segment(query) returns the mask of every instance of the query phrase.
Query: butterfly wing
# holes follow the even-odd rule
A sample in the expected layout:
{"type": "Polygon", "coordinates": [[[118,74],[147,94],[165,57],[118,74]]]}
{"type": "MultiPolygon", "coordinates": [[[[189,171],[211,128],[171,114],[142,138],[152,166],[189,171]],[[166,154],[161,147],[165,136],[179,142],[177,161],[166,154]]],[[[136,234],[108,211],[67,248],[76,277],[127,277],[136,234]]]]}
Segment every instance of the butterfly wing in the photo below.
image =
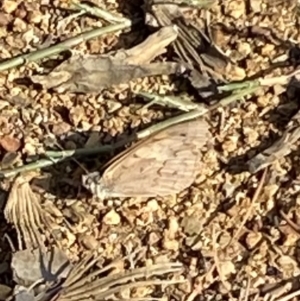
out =
{"type": "Polygon", "coordinates": [[[199,171],[200,165],[201,148],[206,142],[209,134],[207,121],[201,119],[197,119],[174,125],[155,134],[135,145],[127,151],[110,165],[104,173],[96,189],[105,191],[107,197],[143,197],[164,196],[177,193],[183,190],[191,185],[195,179],[196,175],[199,171]]]}

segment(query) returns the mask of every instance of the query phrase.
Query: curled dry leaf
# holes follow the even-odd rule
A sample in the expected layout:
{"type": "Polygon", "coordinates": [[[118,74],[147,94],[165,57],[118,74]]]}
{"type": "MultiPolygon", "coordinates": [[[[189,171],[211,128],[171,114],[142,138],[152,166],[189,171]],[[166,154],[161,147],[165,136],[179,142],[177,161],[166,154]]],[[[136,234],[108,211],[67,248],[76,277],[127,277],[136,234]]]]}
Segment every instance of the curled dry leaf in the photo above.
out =
{"type": "Polygon", "coordinates": [[[207,141],[209,134],[209,130],[208,123],[203,119],[197,119],[186,122],[177,124],[159,132],[138,143],[118,156],[108,163],[108,166],[101,178],[99,172],[94,172],[83,176],[83,185],[99,198],[104,199],[108,197],[151,197],[172,195],[180,192],[190,186],[201,169],[201,148],[207,141]]]}
{"type": "Polygon", "coordinates": [[[147,1],[146,10],[146,14],[150,20],[155,20],[157,25],[164,26],[176,25],[178,28],[178,37],[174,43],[172,44],[176,53],[183,62],[187,63],[189,67],[195,68],[190,76],[191,84],[197,89],[209,88],[211,84],[211,79],[218,81],[223,81],[222,73],[225,74],[228,63],[228,59],[223,55],[198,26],[187,20],[178,4],[183,3],[190,5],[192,5],[196,2],[201,6],[201,1],[188,1],[179,1],[166,3],[155,1],[147,1]]]}
{"type": "Polygon", "coordinates": [[[22,245],[22,240],[23,238],[26,248],[35,248],[42,245],[43,240],[40,233],[40,230],[43,230],[44,221],[45,221],[43,209],[41,207],[40,201],[38,195],[33,192],[29,184],[29,178],[18,176],[14,181],[9,194],[7,203],[4,212],[5,217],[8,222],[14,224],[18,235],[19,249],[23,249],[22,245]]]}
{"type": "Polygon", "coordinates": [[[53,88],[59,92],[64,92],[66,91],[84,93],[97,93],[106,88],[128,82],[131,80],[143,77],[158,75],[167,75],[177,73],[183,73],[185,69],[182,64],[173,62],[149,63],[152,59],[164,52],[166,47],[177,38],[177,31],[175,26],[167,26],[152,35],[141,44],[128,50],[121,50],[115,53],[111,53],[104,55],[88,55],[82,56],[76,55],[56,68],[49,75],[42,75],[32,76],[31,80],[36,83],[40,84],[47,89],[53,88]]]}

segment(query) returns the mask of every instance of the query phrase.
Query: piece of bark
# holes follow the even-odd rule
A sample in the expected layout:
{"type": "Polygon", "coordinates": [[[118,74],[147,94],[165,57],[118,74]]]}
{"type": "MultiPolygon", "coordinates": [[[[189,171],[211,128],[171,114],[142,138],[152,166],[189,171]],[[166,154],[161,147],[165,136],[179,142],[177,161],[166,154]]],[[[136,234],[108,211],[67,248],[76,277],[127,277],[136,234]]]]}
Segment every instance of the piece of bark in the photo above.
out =
{"type": "Polygon", "coordinates": [[[35,83],[41,84],[46,89],[52,88],[60,93],[67,91],[71,92],[86,93],[98,93],[103,89],[119,84],[128,82],[131,80],[143,77],[159,75],[166,75],[185,72],[186,68],[181,63],[171,62],[150,63],[155,57],[163,53],[166,47],[177,38],[177,30],[176,26],[168,26],[161,29],[149,37],[142,43],[128,50],[122,50],[104,55],[74,55],[68,60],[57,67],[47,75],[39,75],[31,76],[31,80],[35,83]]]}
{"type": "Polygon", "coordinates": [[[225,74],[228,60],[225,56],[221,54],[200,28],[187,20],[184,16],[180,7],[175,4],[154,4],[148,1],[148,5],[145,6],[146,14],[146,21],[148,18],[149,22],[156,21],[150,25],[169,26],[173,24],[178,27],[178,39],[172,44],[176,53],[182,61],[186,63],[190,67],[195,68],[195,72],[191,73],[189,78],[192,84],[199,92],[201,96],[206,97],[214,92],[207,93],[206,89],[212,85],[212,80],[216,82],[223,82],[223,74],[225,74]]]}
{"type": "Polygon", "coordinates": [[[276,141],[273,145],[258,154],[247,162],[248,168],[251,173],[255,173],[269,166],[275,162],[275,161],[284,157],[291,153],[296,145],[296,143],[300,138],[300,110],[291,120],[288,125],[281,138],[276,141]]]}

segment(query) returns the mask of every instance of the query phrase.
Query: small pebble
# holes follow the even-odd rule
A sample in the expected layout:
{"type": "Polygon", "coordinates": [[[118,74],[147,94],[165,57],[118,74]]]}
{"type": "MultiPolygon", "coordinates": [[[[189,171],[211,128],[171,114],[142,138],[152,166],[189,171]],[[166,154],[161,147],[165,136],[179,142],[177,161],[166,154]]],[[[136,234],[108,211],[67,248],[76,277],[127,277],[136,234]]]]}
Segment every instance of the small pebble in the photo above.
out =
{"type": "Polygon", "coordinates": [[[108,212],[103,218],[103,222],[108,225],[116,225],[120,224],[121,218],[119,214],[114,210],[112,210],[108,212]]]}

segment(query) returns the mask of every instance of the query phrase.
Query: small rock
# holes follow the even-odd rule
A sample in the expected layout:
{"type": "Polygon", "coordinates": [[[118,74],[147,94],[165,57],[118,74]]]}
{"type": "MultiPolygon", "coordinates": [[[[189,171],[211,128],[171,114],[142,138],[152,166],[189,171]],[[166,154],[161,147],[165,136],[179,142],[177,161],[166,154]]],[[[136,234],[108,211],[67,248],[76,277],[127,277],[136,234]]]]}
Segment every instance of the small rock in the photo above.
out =
{"type": "Polygon", "coordinates": [[[72,107],[70,110],[69,114],[69,118],[71,122],[74,126],[78,126],[78,125],[84,116],[84,112],[83,109],[77,106],[78,107],[72,107]]]}
{"type": "Polygon", "coordinates": [[[234,266],[233,262],[232,262],[228,260],[224,261],[220,261],[219,264],[220,272],[223,277],[227,280],[231,274],[235,274],[236,272],[235,266],[234,266]]]}
{"type": "Polygon", "coordinates": [[[261,240],[262,236],[260,233],[250,232],[246,237],[245,243],[246,241],[247,246],[250,250],[254,248],[255,248],[255,247],[258,243],[261,240]]]}
{"type": "Polygon", "coordinates": [[[242,68],[236,65],[227,64],[229,65],[226,67],[226,71],[227,71],[229,76],[231,80],[235,80],[236,81],[245,79],[246,75],[245,69],[242,68]]]}
{"type": "Polygon", "coordinates": [[[147,203],[147,208],[149,208],[151,212],[157,211],[159,209],[159,205],[157,201],[158,200],[153,199],[151,201],[150,199],[147,203]]]}
{"type": "Polygon", "coordinates": [[[228,5],[225,5],[225,13],[237,20],[241,18],[242,18],[245,13],[246,9],[244,0],[235,0],[230,2],[229,1],[228,5]]]}
{"type": "Polygon", "coordinates": [[[245,136],[245,140],[247,144],[251,145],[257,141],[259,136],[258,132],[253,129],[249,127],[244,127],[243,129],[243,133],[245,136]]]}
{"type": "Polygon", "coordinates": [[[107,107],[108,111],[108,113],[112,113],[116,111],[122,107],[122,104],[119,102],[118,102],[111,100],[105,100],[105,103],[107,107]]]}
{"type": "Polygon", "coordinates": [[[261,55],[264,56],[268,57],[272,56],[269,54],[272,54],[274,52],[275,46],[275,45],[268,43],[266,43],[261,49],[261,55]]]}
{"type": "Polygon", "coordinates": [[[27,23],[23,21],[23,20],[19,18],[15,18],[13,24],[13,30],[16,32],[25,32],[27,28],[27,23]]]}
{"type": "Polygon", "coordinates": [[[261,5],[262,1],[260,0],[250,0],[249,2],[250,10],[251,8],[252,12],[257,13],[261,12],[262,9],[261,5]]]}
{"type": "Polygon", "coordinates": [[[10,14],[15,11],[19,4],[18,1],[8,0],[4,0],[2,1],[2,5],[1,7],[4,12],[10,14]]]}
{"type": "Polygon", "coordinates": [[[247,57],[251,52],[252,51],[250,43],[246,42],[238,42],[237,49],[239,53],[240,53],[243,58],[247,57]]]}
{"type": "Polygon", "coordinates": [[[199,233],[203,230],[199,227],[199,216],[195,215],[187,216],[184,217],[181,223],[182,228],[183,226],[183,231],[186,235],[191,236],[199,233]]]}
{"type": "Polygon", "coordinates": [[[116,225],[120,224],[121,218],[119,214],[114,210],[112,210],[108,212],[103,218],[103,222],[108,225],[116,225]]]}
{"type": "Polygon", "coordinates": [[[236,136],[231,136],[227,138],[226,138],[223,144],[222,145],[223,150],[230,152],[232,152],[236,150],[238,146],[238,137],[236,136]]]}
{"type": "Polygon", "coordinates": [[[37,24],[41,22],[43,20],[43,16],[41,12],[36,10],[37,11],[32,12],[28,12],[27,17],[28,22],[31,23],[37,24]]]}
{"type": "Polygon", "coordinates": [[[12,16],[8,14],[6,14],[2,12],[0,12],[0,26],[7,26],[12,20],[12,16]]]}
{"type": "Polygon", "coordinates": [[[168,235],[170,239],[174,239],[179,229],[179,225],[176,217],[170,217],[169,220],[168,235]]]}
{"type": "Polygon", "coordinates": [[[19,139],[12,137],[8,135],[1,137],[0,140],[0,144],[4,150],[8,151],[9,152],[16,152],[21,146],[21,141],[19,139]]]}
{"type": "Polygon", "coordinates": [[[71,130],[71,126],[68,123],[64,122],[60,122],[58,123],[53,125],[52,129],[52,133],[57,136],[60,136],[67,133],[71,130]]]}
{"type": "Polygon", "coordinates": [[[149,245],[153,245],[159,242],[160,241],[160,237],[157,233],[153,232],[152,231],[149,235],[148,240],[149,245]]]}
{"type": "Polygon", "coordinates": [[[82,245],[87,249],[90,250],[94,250],[98,249],[99,245],[99,244],[95,237],[91,235],[87,235],[83,234],[84,235],[80,235],[79,240],[82,245]]]}
{"type": "Polygon", "coordinates": [[[176,240],[170,240],[164,239],[163,243],[163,247],[167,250],[176,251],[178,251],[179,247],[179,244],[180,242],[176,240]]]}
{"type": "Polygon", "coordinates": [[[80,128],[81,126],[82,130],[87,132],[88,130],[89,132],[92,126],[92,124],[84,120],[83,119],[80,123],[80,128]]]}

